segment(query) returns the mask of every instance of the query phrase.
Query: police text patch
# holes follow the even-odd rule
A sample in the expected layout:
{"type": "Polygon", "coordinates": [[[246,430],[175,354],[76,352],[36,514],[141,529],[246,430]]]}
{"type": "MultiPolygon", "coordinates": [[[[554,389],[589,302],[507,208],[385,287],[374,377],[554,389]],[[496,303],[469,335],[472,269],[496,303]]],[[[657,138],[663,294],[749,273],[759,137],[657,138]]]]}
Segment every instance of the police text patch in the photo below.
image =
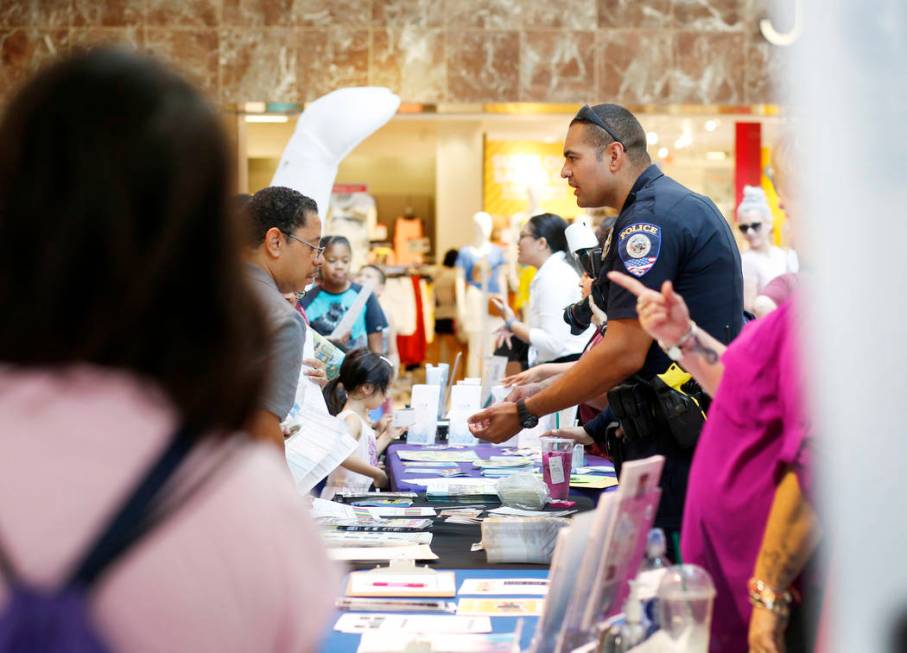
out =
{"type": "Polygon", "coordinates": [[[637,277],[641,277],[653,267],[659,256],[661,241],[661,227],[647,223],[635,223],[621,230],[618,239],[618,252],[621,259],[628,272],[637,277]]]}

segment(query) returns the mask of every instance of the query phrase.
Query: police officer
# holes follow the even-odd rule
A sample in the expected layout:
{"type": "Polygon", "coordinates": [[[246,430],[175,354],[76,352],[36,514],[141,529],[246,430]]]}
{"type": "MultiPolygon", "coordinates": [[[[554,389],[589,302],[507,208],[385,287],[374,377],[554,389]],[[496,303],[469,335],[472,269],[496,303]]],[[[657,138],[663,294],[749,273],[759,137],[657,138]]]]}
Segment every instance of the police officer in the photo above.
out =
{"type": "MultiPolygon", "coordinates": [[[[524,428],[536,426],[539,417],[584,402],[597,400],[632,377],[649,381],[669,367],[672,360],[642,329],[637,319],[635,295],[606,279],[610,269],[629,274],[650,288],[659,289],[667,279],[686,300],[694,322],[726,344],[740,332],[743,319],[743,287],[740,255],[729,226],[713,202],[664,175],[648,156],[645,131],[632,113],[614,103],[582,107],[570,124],[564,147],[565,162],[561,174],[573,189],[580,207],[613,206],[621,211],[604,246],[602,270],[595,283],[594,295],[602,304],[609,320],[604,339],[573,366],[545,387],[515,402],[502,402],[469,418],[471,431],[477,438],[500,443],[524,428]]],[[[661,452],[667,458],[662,480],[663,495],[655,524],[675,532],[680,526],[692,449],[665,445],[664,438],[643,437],[620,447],[619,457],[634,459],[661,452]]]]}

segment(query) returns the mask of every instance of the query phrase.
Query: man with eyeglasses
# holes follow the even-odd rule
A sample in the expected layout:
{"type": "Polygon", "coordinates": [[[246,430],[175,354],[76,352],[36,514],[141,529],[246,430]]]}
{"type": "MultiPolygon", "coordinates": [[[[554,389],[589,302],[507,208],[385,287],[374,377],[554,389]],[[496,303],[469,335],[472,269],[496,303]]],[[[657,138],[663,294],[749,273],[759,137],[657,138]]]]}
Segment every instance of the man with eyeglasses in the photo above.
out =
{"type": "Polygon", "coordinates": [[[607,447],[617,464],[659,453],[667,458],[662,480],[663,496],[655,524],[669,531],[679,531],[688,474],[697,432],[678,439],[654,396],[653,379],[681,357],[678,348],[686,342],[657,343],[639,326],[636,296],[606,278],[612,269],[632,276],[657,291],[669,280],[687,301],[694,320],[726,344],[740,332],[743,319],[741,261],[730,227],[712,201],[665,176],[648,156],[646,133],[632,113],[614,103],[582,107],[570,124],[564,147],[565,162],[560,174],[574,190],[579,207],[612,207],[621,211],[604,244],[601,263],[591,295],[607,315],[608,323],[604,338],[567,371],[543,384],[518,388],[512,397],[518,401],[501,403],[470,417],[470,428],[477,438],[500,443],[524,428],[535,426],[539,417],[583,402],[604,405],[607,394],[615,414],[621,419],[623,435],[617,436],[601,422],[606,414],[583,427],[596,442],[607,447]]]}
{"type": "Polygon", "coordinates": [[[304,318],[285,299],[284,294],[303,291],[315,275],[322,262],[322,250],[318,244],[321,233],[321,223],[315,201],[290,188],[275,186],[259,190],[241,210],[250,227],[251,246],[247,256],[248,277],[259,297],[272,332],[271,349],[263,353],[262,364],[269,365],[270,375],[260,408],[248,430],[255,436],[270,441],[282,449],[284,438],[280,425],[293,406],[302,366],[302,356],[306,325],[304,318]]]}

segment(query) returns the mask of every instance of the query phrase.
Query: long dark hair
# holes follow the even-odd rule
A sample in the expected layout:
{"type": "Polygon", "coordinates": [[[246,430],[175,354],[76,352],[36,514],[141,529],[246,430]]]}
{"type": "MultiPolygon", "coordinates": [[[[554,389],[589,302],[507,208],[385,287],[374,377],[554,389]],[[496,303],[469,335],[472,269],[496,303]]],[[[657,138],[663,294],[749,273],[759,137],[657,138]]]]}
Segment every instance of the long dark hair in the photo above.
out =
{"type": "Polygon", "coordinates": [[[569,256],[569,249],[565,234],[567,224],[560,216],[550,213],[542,213],[534,216],[530,218],[529,223],[534,234],[537,239],[545,238],[552,253],[557,252],[566,252],[569,256]]]}
{"type": "Polygon", "coordinates": [[[158,385],[173,402],[181,418],[197,432],[235,430],[245,425],[257,406],[266,370],[254,362],[268,340],[259,307],[246,283],[240,257],[241,235],[231,191],[230,156],[217,113],[191,85],[156,60],[117,48],[100,48],[54,63],[27,83],[10,103],[0,124],[0,300],[7,317],[0,321],[0,361],[28,369],[88,364],[130,371],[158,385]]]}
{"type": "Polygon", "coordinates": [[[348,398],[348,394],[355,391],[363,385],[370,384],[377,390],[381,392],[386,392],[392,377],[392,366],[387,360],[365,348],[358,348],[347,353],[341,366],[340,375],[326,385],[323,392],[329,412],[333,415],[340,414],[348,398]]]}

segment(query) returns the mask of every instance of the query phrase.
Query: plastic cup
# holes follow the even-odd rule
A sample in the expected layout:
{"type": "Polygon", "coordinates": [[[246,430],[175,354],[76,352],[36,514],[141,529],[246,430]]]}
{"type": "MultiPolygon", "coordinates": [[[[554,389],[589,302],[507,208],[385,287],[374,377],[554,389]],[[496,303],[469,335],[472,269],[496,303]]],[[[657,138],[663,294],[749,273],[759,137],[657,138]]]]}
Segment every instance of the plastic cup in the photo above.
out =
{"type": "Polygon", "coordinates": [[[657,593],[660,628],[678,645],[683,645],[683,650],[692,653],[708,653],[708,648],[713,604],[716,592],[709,574],[703,569],[695,565],[687,564],[669,567],[660,583],[657,593]]]}
{"type": "Polygon", "coordinates": [[[542,454],[542,464],[543,478],[552,499],[568,499],[574,441],[566,438],[544,436],[540,438],[542,454]]]}

